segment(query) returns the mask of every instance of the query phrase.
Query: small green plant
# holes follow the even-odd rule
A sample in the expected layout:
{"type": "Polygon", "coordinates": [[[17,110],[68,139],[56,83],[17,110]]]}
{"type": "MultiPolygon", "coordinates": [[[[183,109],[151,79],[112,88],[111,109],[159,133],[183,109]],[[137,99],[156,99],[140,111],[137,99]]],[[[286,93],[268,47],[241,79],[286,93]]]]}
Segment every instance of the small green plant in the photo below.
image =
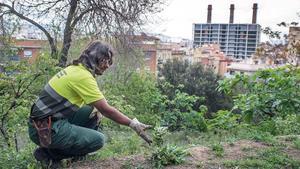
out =
{"type": "Polygon", "coordinates": [[[229,146],[233,147],[235,144],[236,139],[232,137],[229,137],[227,140],[227,141],[229,145],[229,146]]]}
{"type": "Polygon", "coordinates": [[[164,137],[167,133],[167,128],[157,127],[154,128],[153,139],[153,147],[154,145],[153,152],[151,158],[151,162],[153,163],[154,167],[158,168],[162,168],[163,166],[175,164],[180,164],[184,162],[184,159],[187,154],[185,150],[181,147],[175,146],[177,145],[164,144],[164,137]]]}
{"type": "Polygon", "coordinates": [[[164,166],[175,164],[180,164],[184,162],[184,159],[187,153],[186,152],[184,149],[175,145],[169,145],[169,144],[156,149],[156,150],[152,155],[151,160],[152,158],[152,162],[154,162],[154,166],[158,168],[162,168],[164,166]]]}
{"type": "Polygon", "coordinates": [[[223,146],[219,143],[215,144],[214,143],[211,147],[211,149],[215,154],[217,157],[223,157],[224,155],[224,150],[223,146]]]}
{"type": "Polygon", "coordinates": [[[167,127],[156,127],[154,128],[153,137],[153,145],[156,146],[161,146],[164,142],[164,138],[168,133],[167,127]]]}

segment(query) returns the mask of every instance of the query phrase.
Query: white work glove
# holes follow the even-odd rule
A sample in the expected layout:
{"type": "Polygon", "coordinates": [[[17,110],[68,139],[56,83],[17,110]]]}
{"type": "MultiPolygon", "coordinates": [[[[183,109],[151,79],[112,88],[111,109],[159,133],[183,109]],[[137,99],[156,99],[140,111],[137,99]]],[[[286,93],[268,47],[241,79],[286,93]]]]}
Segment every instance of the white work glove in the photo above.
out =
{"type": "Polygon", "coordinates": [[[134,131],[136,131],[137,134],[142,138],[150,145],[152,143],[152,139],[145,133],[145,130],[150,128],[152,127],[151,125],[147,125],[140,122],[135,118],[134,118],[129,125],[134,131]]]}

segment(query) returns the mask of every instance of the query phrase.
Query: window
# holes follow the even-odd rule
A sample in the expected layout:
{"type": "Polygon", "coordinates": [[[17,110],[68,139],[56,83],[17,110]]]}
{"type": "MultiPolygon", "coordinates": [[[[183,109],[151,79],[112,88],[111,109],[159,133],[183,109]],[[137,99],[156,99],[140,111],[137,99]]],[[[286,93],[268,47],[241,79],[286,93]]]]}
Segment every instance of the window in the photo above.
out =
{"type": "Polygon", "coordinates": [[[145,58],[143,59],[147,60],[150,60],[154,52],[149,51],[145,51],[144,54],[145,54],[145,58]]]}
{"type": "Polygon", "coordinates": [[[212,29],[217,30],[215,29],[219,29],[219,25],[213,24],[212,27],[212,29]]]}
{"type": "Polygon", "coordinates": [[[24,50],[24,57],[32,57],[32,51],[30,50],[24,50]]]}

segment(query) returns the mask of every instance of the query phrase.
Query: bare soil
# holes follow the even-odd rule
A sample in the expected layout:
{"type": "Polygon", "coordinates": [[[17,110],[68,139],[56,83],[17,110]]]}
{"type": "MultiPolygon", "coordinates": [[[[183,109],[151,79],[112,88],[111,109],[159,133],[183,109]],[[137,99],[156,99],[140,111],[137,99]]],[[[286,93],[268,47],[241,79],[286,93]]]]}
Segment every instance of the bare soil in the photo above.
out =
{"type": "MultiPolygon", "coordinates": [[[[241,140],[231,144],[223,144],[224,150],[224,157],[218,157],[213,153],[209,147],[199,146],[192,147],[188,149],[189,154],[184,164],[173,166],[168,166],[164,168],[168,169],[193,169],[200,168],[211,169],[215,169],[222,168],[222,161],[227,160],[236,160],[244,158],[248,156],[254,155],[259,150],[264,149],[270,146],[264,143],[246,140],[241,140]]],[[[111,158],[103,160],[85,161],[77,162],[70,165],[69,169],[129,169],[138,168],[149,169],[153,169],[153,167],[147,158],[142,155],[135,155],[126,157],[118,158],[111,158]]],[[[294,159],[300,160],[300,150],[293,147],[292,143],[287,141],[283,138],[277,138],[285,145],[286,145],[283,151],[287,154],[294,159]]]]}

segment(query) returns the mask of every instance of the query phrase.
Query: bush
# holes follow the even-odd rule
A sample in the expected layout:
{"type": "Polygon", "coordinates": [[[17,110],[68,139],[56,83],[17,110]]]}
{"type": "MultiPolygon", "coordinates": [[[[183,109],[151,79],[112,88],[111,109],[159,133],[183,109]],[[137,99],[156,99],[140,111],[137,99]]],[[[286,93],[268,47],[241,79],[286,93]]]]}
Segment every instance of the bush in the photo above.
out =
{"type": "Polygon", "coordinates": [[[207,119],[206,122],[209,130],[228,130],[233,128],[237,126],[238,125],[238,121],[240,117],[240,115],[238,114],[233,114],[232,112],[225,110],[220,110],[214,114],[212,119],[207,119]]]}
{"type": "Polygon", "coordinates": [[[300,115],[296,115],[294,114],[292,115],[287,115],[287,117],[286,118],[280,117],[276,118],[274,121],[275,134],[278,135],[287,135],[296,134],[294,135],[300,134],[300,115]]]}
{"type": "Polygon", "coordinates": [[[263,70],[257,72],[252,76],[242,74],[238,74],[234,77],[230,79],[226,79],[219,82],[219,90],[221,90],[228,94],[231,94],[234,98],[234,109],[240,110],[243,116],[245,121],[250,122],[255,122],[257,123],[266,120],[270,118],[281,117],[285,117],[290,114],[295,114],[299,112],[300,106],[300,93],[295,91],[300,91],[299,79],[300,81],[300,69],[296,69],[292,67],[284,67],[282,68],[263,70]],[[233,93],[238,90],[240,92],[233,93]]]}
{"type": "Polygon", "coordinates": [[[28,63],[26,60],[18,62],[6,62],[3,67],[4,67],[4,71],[0,73],[0,118],[2,119],[0,123],[1,129],[0,145],[6,144],[4,148],[10,148],[15,147],[17,150],[19,147],[15,141],[17,137],[20,137],[20,134],[26,130],[27,122],[29,115],[31,106],[34,101],[45,83],[60,68],[55,67],[56,61],[49,58],[49,56],[42,54],[37,61],[33,64],[28,63]]]}
{"type": "Polygon", "coordinates": [[[38,168],[36,161],[33,157],[32,153],[33,151],[34,146],[31,144],[29,145],[28,145],[24,148],[18,152],[15,151],[15,149],[1,149],[0,152],[0,168],[14,168],[18,169],[18,168],[22,169],[25,168],[31,169],[38,168]]]}
{"type": "Polygon", "coordinates": [[[213,70],[209,69],[205,69],[201,64],[190,64],[187,62],[180,61],[175,59],[167,61],[159,70],[159,79],[158,81],[159,87],[163,94],[167,96],[170,100],[174,99],[176,90],[179,90],[190,95],[194,95],[198,97],[202,97],[205,99],[199,100],[192,105],[196,112],[200,105],[204,105],[208,107],[209,112],[215,112],[221,109],[231,109],[232,105],[231,99],[222,92],[216,91],[217,85],[217,81],[221,79],[218,75],[214,74],[213,70]]]}
{"type": "Polygon", "coordinates": [[[165,96],[165,100],[158,104],[164,104],[164,105],[160,107],[165,107],[165,109],[162,113],[162,125],[167,126],[170,131],[172,131],[184,129],[188,129],[200,131],[206,131],[207,127],[204,118],[204,113],[206,112],[197,112],[193,110],[193,106],[195,102],[199,99],[198,97],[193,95],[189,95],[178,90],[175,91],[175,96],[173,100],[169,100],[165,96]]]}
{"type": "Polygon", "coordinates": [[[156,85],[155,80],[152,75],[134,72],[132,72],[125,82],[121,81],[114,82],[109,80],[113,74],[110,74],[104,77],[100,83],[100,89],[103,90],[104,94],[107,99],[109,103],[117,108],[125,114],[131,117],[137,117],[140,121],[149,124],[154,125],[160,120],[158,116],[159,111],[159,107],[156,107],[156,103],[161,101],[161,95],[156,85]]]}

